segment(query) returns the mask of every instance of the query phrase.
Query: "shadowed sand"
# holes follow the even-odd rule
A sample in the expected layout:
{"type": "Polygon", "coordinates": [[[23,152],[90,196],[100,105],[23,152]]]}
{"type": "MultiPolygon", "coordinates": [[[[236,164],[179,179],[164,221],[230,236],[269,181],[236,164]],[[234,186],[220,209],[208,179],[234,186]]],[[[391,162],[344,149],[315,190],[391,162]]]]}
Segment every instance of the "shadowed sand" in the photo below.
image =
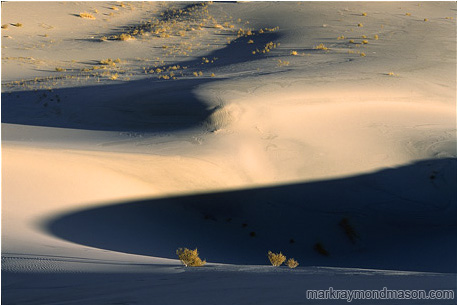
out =
{"type": "Polygon", "coordinates": [[[348,178],[281,186],[129,202],[73,212],[52,219],[44,225],[53,235],[84,245],[127,253],[169,258],[176,258],[175,251],[178,247],[198,247],[203,257],[212,262],[244,264],[267,264],[266,254],[268,250],[281,251],[306,266],[314,265],[439,272],[456,272],[456,159],[445,159],[418,162],[411,165],[348,178]],[[330,253],[325,257],[314,250],[315,243],[320,243],[330,253]],[[351,238],[341,223],[345,217],[355,233],[351,238]]]}

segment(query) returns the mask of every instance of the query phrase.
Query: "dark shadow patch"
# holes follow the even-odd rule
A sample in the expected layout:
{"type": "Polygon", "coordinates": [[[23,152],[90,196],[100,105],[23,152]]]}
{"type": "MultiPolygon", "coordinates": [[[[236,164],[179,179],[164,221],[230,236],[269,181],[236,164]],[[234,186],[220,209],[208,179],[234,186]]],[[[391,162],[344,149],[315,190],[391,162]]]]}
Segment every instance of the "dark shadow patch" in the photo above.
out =
{"type": "Polygon", "coordinates": [[[171,258],[176,258],[175,251],[178,247],[198,248],[202,258],[210,262],[245,264],[267,264],[267,250],[280,250],[289,257],[294,257],[302,265],[313,265],[441,272],[456,273],[456,159],[445,159],[418,162],[411,165],[364,175],[339,179],[273,187],[154,199],[109,205],[65,214],[46,221],[43,227],[57,237],[80,244],[105,249],[128,253],[171,258]],[[342,218],[348,218],[358,231],[359,237],[357,243],[352,243],[338,225],[342,218]],[[324,256],[315,250],[317,241],[333,256],[324,256]],[[438,180],[432,185],[428,175],[434,170],[438,173],[438,180]],[[301,243],[291,243],[287,239],[292,236],[301,243]],[[215,220],[204,220],[205,215],[212,215],[215,220]],[[249,223],[249,230],[241,225],[249,223]]]}

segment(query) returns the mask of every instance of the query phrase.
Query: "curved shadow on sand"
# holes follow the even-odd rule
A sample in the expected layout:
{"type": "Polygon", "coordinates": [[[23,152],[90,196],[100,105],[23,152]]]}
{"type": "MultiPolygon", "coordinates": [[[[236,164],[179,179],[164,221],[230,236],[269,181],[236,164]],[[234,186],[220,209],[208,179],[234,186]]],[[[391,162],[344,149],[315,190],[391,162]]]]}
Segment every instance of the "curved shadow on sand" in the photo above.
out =
{"type": "Polygon", "coordinates": [[[201,255],[211,262],[246,264],[267,264],[266,255],[267,250],[280,251],[297,259],[304,266],[312,265],[443,272],[456,272],[456,158],[424,161],[401,167],[353,177],[331,180],[271,187],[155,199],[106,205],[65,214],[46,221],[43,227],[57,237],[83,245],[128,253],[171,258],[176,258],[175,251],[178,247],[199,248],[201,255]],[[326,257],[313,248],[318,242],[330,253],[326,257]],[[342,222],[343,218],[356,234],[352,240],[342,222]]]}
{"type": "Polygon", "coordinates": [[[2,93],[2,123],[90,130],[156,132],[181,130],[201,126],[212,114],[216,105],[195,95],[194,90],[199,86],[219,80],[212,78],[198,78],[192,77],[192,72],[198,69],[204,71],[247,62],[265,57],[265,55],[253,56],[250,50],[280,37],[277,33],[260,34],[256,39],[256,45],[248,48],[247,37],[241,37],[232,43],[207,55],[208,58],[219,58],[214,63],[202,65],[200,59],[167,64],[166,66],[172,66],[176,65],[187,66],[187,70],[191,77],[175,80],[158,80],[156,75],[149,79],[127,82],[122,84],[89,86],[55,89],[51,91],[45,90],[2,93]]]}

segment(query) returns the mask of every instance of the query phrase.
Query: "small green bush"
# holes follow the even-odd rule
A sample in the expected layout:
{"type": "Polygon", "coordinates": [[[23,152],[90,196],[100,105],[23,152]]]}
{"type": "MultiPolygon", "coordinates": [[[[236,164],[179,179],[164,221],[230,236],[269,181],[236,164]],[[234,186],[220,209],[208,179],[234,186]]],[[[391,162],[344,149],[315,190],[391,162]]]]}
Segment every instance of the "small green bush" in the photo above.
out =
{"type": "Polygon", "coordinates": [[[270,251],[268,251],[268,258],[272,265],[275,266],[279,266],[283,264],[284,261],[285,263],[286,258],[281,252],[277,254],[270,251]]]}
{"type": "Polygon", "coordinates": [[[178,248],[176,252],[180,260],[186,267],[190,266],[194,266],[197,267],[202,266],[206,264],[205,260],[202,261],[199,257],[197,248],[194,250],[190,250],[186,248],[178,248]]]}

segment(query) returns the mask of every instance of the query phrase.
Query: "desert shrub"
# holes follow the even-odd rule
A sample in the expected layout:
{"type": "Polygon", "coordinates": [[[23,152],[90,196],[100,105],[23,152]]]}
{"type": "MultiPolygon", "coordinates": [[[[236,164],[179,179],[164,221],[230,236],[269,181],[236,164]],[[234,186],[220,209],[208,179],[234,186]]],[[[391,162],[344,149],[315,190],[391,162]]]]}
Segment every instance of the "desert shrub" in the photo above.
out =
{"type": "Polygon", "coordinates": [[[281,252],[277,254],[270,251],[268,251],[268,258],[272,265],[275,266],[279,266],[283,264],[284,261],[285,263],[286,258],[281,252]]]}
{"type": "Polygon", "coordinates": [[[92,14],[84,12],[85,13],[81,13],[78,15],[82,18],[87,19],[95,19],[95,18],[92,14]]]}
{"type": "Polygon", "coordinates": [[[314,247],[314,250],[318,252],[320,254],[324,256],[329,256],[329,252],[325,249],[321,243],[316,243],[314,247]]]}
{"type": "Polygon", "coordinates": [[[295,258],[291,258],[286,261],[286,265],[290,268],[295,268],[300,264],[295,260],[293,259],[295,258]]]}
{"type": "Polygon", "coordinates": [[[314,49],[321,50],[328,50],[328,46],[327,48],[323,43],[320,43],[320,44],[314,47],[314,49]]]}
{"type": "Polygon", "coordinates": [[[8,28],[8,24],[5,24],[1,26],[1,29],[7,29],[8,28]]]}
{"type": "Polygon", "coordinates": [[[202,266],[206,264],[205,260],[202,261],[198,255],[198,251],[197,248],[194,250],[190,250],[186,248],[178,248],[176,252],[180,260],[186,267],[191,266],[195,266],[197,267],[202,266]]]}

